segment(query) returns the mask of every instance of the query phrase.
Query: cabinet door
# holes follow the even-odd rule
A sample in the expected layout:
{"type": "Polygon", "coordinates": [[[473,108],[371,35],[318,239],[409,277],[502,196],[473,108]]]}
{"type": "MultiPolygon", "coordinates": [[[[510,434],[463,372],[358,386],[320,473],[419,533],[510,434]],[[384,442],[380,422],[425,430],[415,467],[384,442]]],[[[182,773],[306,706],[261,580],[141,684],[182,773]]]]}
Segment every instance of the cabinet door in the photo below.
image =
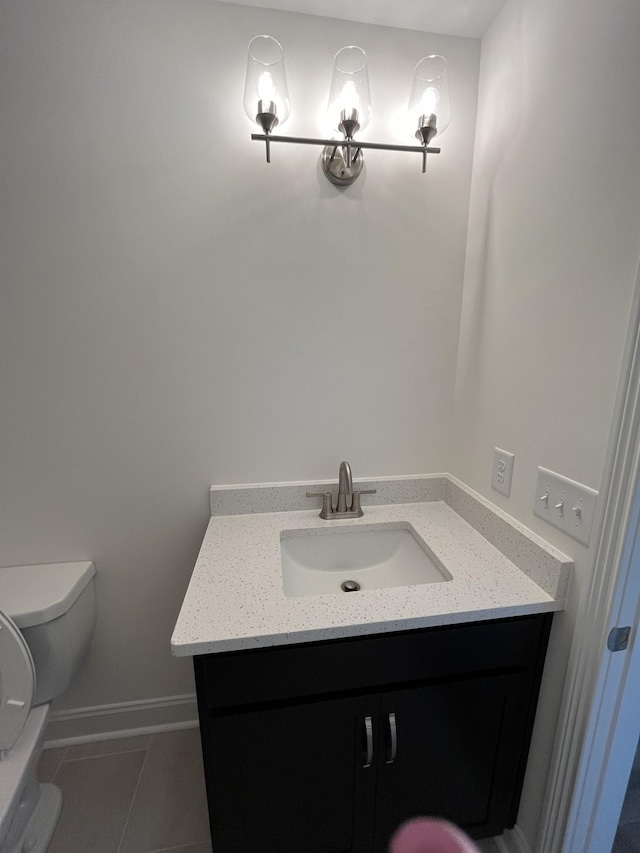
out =
{"type": "Polygon", "coordinates": [[[210,718],[205,746],[205,762],[214,852],[221,853],[344,853],[352,850],[355,776],[362,764],[363,720],[358,714],[358,699],[347,698],[244,712],[210,718]]]}
{"type": "Polygon", "coordinates": [[[526,707],[527,690],[521,675],[506,675],[440,684],[383,694],[380,715],[381,739],[378,762],[374,852],[386,853],[391,835],[403,821],[414,816],[437,816],[447,818],[477,837],[500,832],[508,823],[520,756],[519,746],[526,707]]]}

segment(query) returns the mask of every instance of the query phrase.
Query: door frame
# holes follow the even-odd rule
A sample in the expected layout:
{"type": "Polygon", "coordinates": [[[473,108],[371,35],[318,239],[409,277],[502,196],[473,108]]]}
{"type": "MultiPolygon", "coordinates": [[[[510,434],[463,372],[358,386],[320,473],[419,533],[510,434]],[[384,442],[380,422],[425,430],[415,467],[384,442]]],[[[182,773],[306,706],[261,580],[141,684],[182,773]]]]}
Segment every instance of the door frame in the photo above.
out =
{"type": "Polygon", "coordinates": [[[640,643],[637,638],[640,610],[640,391],[640,266],[637,276],[604,469],[596,528],[598,534],[595,561],[588,591],[578,617],[568,669],[537,850],[547,853],[602,853],[611,849],[640,729],[635,710],[640,688],[640,643]],[[606,640],[613,626],[631,625],[632,631],[627,651],[609,652],[606,640]],[[628,751],[631,739],[635,749],[628,751]]]}

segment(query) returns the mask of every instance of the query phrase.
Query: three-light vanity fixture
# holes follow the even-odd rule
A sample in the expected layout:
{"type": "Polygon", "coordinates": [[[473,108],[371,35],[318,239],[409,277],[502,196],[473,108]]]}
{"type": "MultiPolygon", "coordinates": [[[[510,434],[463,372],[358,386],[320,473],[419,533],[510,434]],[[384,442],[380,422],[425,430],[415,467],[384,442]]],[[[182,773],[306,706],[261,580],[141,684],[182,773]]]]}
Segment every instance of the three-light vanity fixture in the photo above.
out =
{"type": "Polygon", "coordinates": [[[353,136],[369,124],[372,113],[366,53],[357,46],[345,46],[335,54],[327,111],[327,117],[333,128],[344,136],[340,140],[319,138],[276,136],[271,132],[286,121],[291,111],[282,48],[278,41],[267,35],[259,35],[250,40],[244,96],[244,108],[249,118],[260,126],[263,132],[252,134],[251,139],[265,142],[267,163],[270,163],[270,143],[280,142],[323,146],[321,161],[322,171],[331,182],[340,186],[351,185],[363,169],[363,149],[418,152],[422,154],[422,173],[426,171],[427,153],[440,153],[440,147],[428,147],[433,138],[445,130],[449,122],[450,114],[446,59],[433,54],[424,58],[416,65],[408,106],[408,114],[420,145],[399,145],[356,141],[353,136]]]}

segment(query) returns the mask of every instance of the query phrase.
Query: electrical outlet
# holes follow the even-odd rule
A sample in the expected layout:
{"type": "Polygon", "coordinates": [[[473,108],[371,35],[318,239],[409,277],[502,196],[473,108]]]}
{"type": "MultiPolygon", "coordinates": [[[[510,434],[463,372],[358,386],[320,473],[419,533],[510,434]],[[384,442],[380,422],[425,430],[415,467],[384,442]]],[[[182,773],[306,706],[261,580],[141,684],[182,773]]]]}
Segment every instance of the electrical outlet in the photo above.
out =
{"type": "Polygon", "coordinates": [[[491,485],[493,489],[508,497],[510,493],[514,462],[514,454],[495,447],[494,454],[491,485]]]}
{"type": "Polygon", "coordinates": [[[538,475],[534,505],[534,514],[583,544],[588,546],[595,512],[595,505],[599,492],[544,468],[538,466],[538,475]]]}

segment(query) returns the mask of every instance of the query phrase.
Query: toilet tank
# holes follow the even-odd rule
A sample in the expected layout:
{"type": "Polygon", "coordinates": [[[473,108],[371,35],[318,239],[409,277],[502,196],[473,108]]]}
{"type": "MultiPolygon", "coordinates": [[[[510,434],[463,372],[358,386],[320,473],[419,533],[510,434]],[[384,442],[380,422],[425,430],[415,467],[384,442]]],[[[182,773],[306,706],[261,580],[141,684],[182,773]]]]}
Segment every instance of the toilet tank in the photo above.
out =
{"type": "Polygon", "coordinates": [[[95,568],[92,562],[73,562],[0,568],[0,606],[21,631],[31,651],[36,671],[36,689],[33,704],[38,705],[50,701],[65,692],[90,647],[95,621],[95,599],[94,582],[95,568]]]}

